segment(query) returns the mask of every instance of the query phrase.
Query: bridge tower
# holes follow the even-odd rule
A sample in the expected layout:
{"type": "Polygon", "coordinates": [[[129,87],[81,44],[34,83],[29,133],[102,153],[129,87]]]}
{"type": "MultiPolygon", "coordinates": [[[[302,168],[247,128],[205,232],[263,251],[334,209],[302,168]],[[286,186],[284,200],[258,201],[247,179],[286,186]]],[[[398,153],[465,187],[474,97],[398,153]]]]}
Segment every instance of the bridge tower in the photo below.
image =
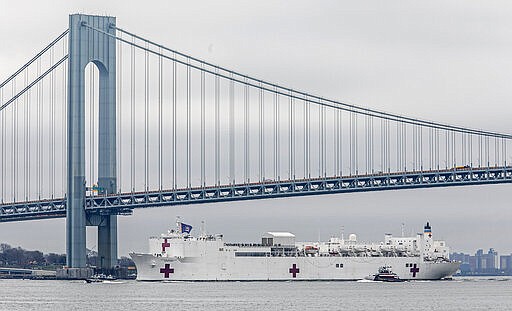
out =
{"type": "Polygon", "coordinates": [[[85,68],[91,62],[99,69],[99,133],[98,186],[108,193],[114,193],[116,189],[116,57],[116,43],[114,38],[84,26],[86,24],[111,34],[115,36],[115,17],[85,15],[81,14],[72,14],[69,19],[69,57],[67,119],[68,148],[67,153],[68,168],[67,175],[67,203],[66,228],[67,266],[74,268],[81,268],[86,267],[86,226],[98,226],[98,258],[100,268],[111,269],[117,263],[117,215],[86,215],[85,208],[86,181],[85,176],[85,68]]]}

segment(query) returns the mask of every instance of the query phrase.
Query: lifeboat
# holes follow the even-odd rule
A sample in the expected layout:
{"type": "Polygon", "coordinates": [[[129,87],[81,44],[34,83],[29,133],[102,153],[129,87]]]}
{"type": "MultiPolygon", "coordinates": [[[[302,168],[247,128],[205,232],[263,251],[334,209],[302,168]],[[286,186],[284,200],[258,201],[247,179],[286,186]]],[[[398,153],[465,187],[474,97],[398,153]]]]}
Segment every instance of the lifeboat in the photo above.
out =
{"type": "Polygon", "coordinates": [[[318,248],[318,247],[310,245],[306,245],[308,246],[305,246],[304,250],[306,254],[312,255],[313,254],[317,254],[319,249],[318,248]]]}

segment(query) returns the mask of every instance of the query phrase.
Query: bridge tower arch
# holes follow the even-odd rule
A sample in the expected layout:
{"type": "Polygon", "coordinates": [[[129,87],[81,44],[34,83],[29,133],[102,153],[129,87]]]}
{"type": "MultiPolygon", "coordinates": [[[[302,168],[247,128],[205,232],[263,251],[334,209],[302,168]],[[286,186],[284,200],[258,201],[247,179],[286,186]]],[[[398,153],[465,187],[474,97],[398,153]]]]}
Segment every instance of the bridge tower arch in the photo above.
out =
{"type": "Polygon", "coordinates": [[[109,269],[116,265],[117,259],[117,215],[86,215],[85,206],[86,183],[85,176],[85,68],[90,62],[94,63],[99,70],[99,119],[98,148],[98,186],[108,193],[115,193],[117,187],[116,172],[116,43],[114,38],[84,26],[88,25],[115,36],[115,17],[74,14],[69,16],[69,50],[67,119],[67,137],[68,141],[67,158],[68,165],[67,178],[66,244],[67,258],[67,266],[74,268],[86,268],[86,226],[98,226],[98,262],[101,268],[109,269]]]}

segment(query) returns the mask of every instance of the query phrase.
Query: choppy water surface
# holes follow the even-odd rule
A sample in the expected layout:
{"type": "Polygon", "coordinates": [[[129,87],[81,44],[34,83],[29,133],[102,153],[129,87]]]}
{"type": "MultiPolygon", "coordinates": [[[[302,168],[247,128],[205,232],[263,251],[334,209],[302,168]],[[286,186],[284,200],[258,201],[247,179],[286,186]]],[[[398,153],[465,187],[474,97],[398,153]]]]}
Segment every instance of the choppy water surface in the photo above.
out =
{"type": "Polygon", "coordinates": [[[450,281],[419,281],[399,283],[361,282],[193,282],[146,283],[133,281],[124,281],[117,283],[104,283],[90,284],[73,281],[0,280],[0,310],[168,310],[172,309],[193,310],[334,310],[512,310],[512,278],[501,277],[497,278],[479,277],[481,278],[456,278],[450,281]]]}

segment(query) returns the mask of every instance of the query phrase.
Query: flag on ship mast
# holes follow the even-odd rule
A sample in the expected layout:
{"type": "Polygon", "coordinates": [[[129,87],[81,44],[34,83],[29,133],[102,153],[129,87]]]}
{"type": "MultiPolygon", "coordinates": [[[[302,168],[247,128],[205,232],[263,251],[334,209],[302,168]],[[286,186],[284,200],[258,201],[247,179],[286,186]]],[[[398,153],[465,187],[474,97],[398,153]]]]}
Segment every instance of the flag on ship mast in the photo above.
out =
{"type": "Polygon", "coordinates": [[[184,223],[181,223],[181,233],[190,233],[192,229],[192,226],[184,223]]]}

